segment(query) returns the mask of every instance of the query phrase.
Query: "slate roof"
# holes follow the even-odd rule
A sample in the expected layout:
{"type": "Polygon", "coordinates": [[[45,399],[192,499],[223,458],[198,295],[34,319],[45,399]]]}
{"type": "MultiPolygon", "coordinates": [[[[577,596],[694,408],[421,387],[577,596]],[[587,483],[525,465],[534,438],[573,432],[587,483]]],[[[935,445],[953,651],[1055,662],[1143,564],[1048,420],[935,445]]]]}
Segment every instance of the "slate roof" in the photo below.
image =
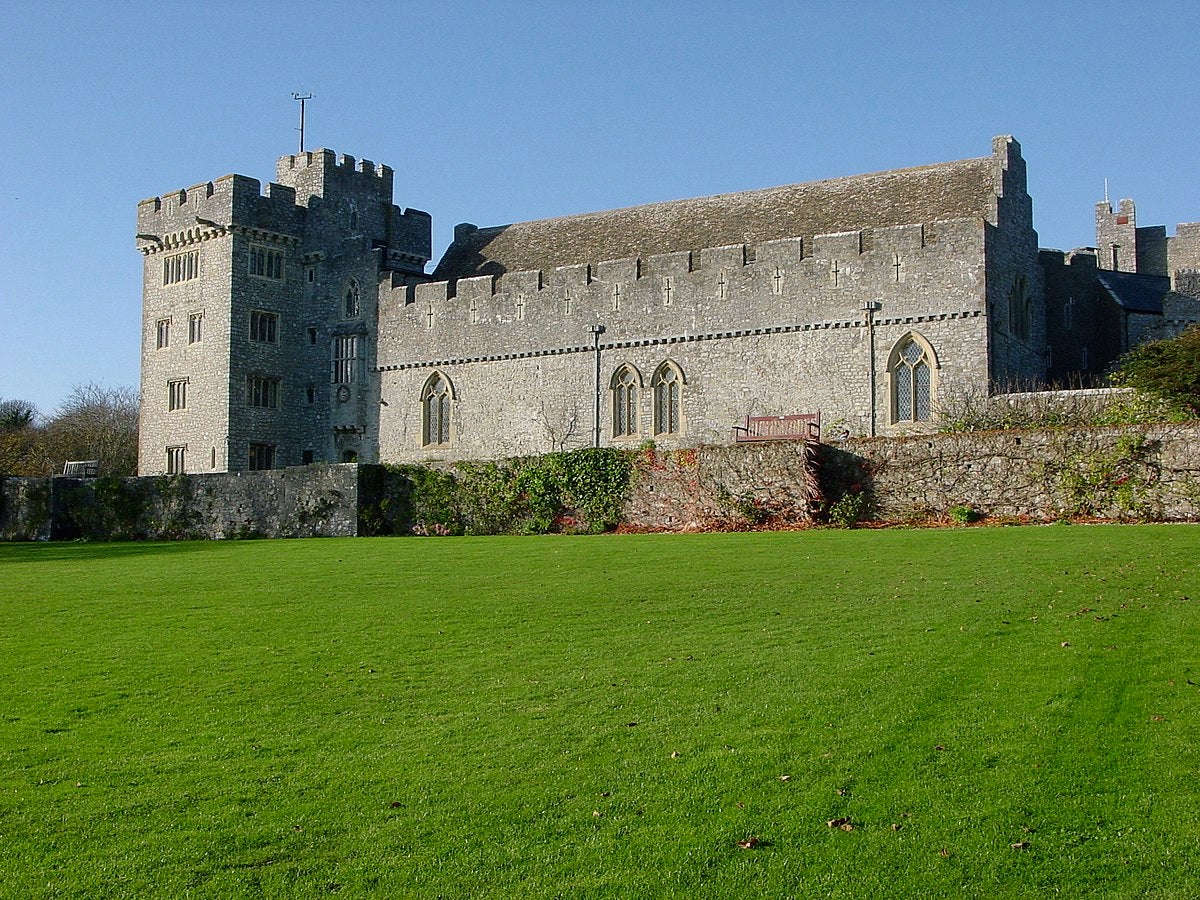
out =
{"type": "Polygon", "coordinates": [[[1170,291],[1170,278],[1166,276],[1156,276],[1107,270],[1097,270],[1097,279],[1104,291],[1120,306],[1127,311],[1132,312],[1162,315],[1163,311],[1163,297],[1170,291]]]}
{"type": "Polygon", "coordinates": [[[776,239],[811,236],[870,228],[968,218],[994,219],[995,159],[990,156],[939,164],[759,190],[690,199],[480,229],[460,237],[448,249],[433,273],[437,281],[529,270],[548,271],[554,267],[743,243],[753,245],[776,239]]]}

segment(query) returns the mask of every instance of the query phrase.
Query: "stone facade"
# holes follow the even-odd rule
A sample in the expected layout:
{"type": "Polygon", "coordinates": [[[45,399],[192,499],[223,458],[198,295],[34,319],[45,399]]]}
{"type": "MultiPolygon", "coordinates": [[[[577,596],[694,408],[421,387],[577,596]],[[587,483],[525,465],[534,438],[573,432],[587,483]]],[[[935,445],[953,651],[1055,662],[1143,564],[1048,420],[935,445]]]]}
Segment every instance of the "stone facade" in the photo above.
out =
{"type": "Polygon", "coordinates": [[[378,282],[382,271],[399,281],[420,279],[430,255],[430,217],[417,210],[402,211],[392,204],[392,169],[323,150],[279,160],[277,180],[261,192],[259,181],[235,174],[138,204],[138,247],[144,256],[141,415],[139,469],[141,473],[233,471],[320,462],[377,459],[377,391],[374,380],[378,282]]]}
{"type": "Polygon", "coordinates": [[[1121,355],[1140,343],[1172,337],[1200,322],[1200,223],[1178,224],[1175,236],[1168,236],[1166,226],[1138,227],[1134,200],[1122,199],[1115,210],[1107,200],[1095,207],[1096,245],[1070,251],[1042,250],[1039,257],[1045,274],[1045,308],[1049,382],[1060,385],[1094,384],[1121,355]]]}
{"type": "MultiPolygon", "coordinates": [[[[940,395],[1040,384],[1058,361],[1080,353],[1081,336],[1061,327],[1063,311],[1054,291],[1088,288],[1098,311],[1105,301],[1094,284],[1098,268],[1039,258],[1021,148],[1011,137],[997,137],[988,156],[903,170],[488,228],[464,225],[430,275],[430,216],[393,205],[393,170],[323,150],[283,157],[269,186],[237,174],[141,202],[138,212],[138,248],[145,256],[140,457],[141,473],[242,471],[317,462],[426,462],[502,457],[591,445],[630,447],[651,440],[666,450],[729,442],[733,427],[746,417],[821,412],[827,434],[882,435],[927,431],[940,395]]],[[[1098,215],[1098,231],[1116,242],[1146,240],[1142,260],[1192,260],[1190,231],[1155,250],[1150,232],[1098,215]]],[[[1113,328],[1129,329],[1129,319],[1090,317],[1099,358],[1109,356],[1113,328]]],[[[1162,314],[1134,324],[1150,335],[1162,314]]]]}
{"type": "Polygon", "coordinates": [[[1045,368],[1041,276],[1020,147],[1010,138],[996,138],[991,157],[839,180],[486,229],[463,225],[434,274],[448,280],[388,290],[380,304],[380,447],[389,459],[484,458],[586,445],[631,446],[650,439],[666,449],[726,442],[743,417],[821,411],[826,427],[859,435],[920,430],[939,391],[1042,376],[1045,368]],[[915,344],[925,356],[929,402],[920,411],[898,407],[896,374],[904,347],[915,344]],[[451,401],[448,435],[431,436],[426,395],[431,384],[444,385],[451,401]],[[675,378],[679,392],[678,424],[665,421],[662,376],[675,378]],[[620,401],[632,401],[624,423],[620,401]]]}

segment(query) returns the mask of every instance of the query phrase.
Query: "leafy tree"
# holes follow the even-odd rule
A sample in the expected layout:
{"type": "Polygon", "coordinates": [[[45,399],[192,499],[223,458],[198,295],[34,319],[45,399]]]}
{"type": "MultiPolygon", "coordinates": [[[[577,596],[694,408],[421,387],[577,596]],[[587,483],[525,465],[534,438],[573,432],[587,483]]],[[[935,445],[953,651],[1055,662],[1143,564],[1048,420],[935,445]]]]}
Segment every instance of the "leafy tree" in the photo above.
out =
{"type": "Polygon", "coordinates": [[[1147,343],[1137,346],[1121,357],[1111,380],[1115,385],[1130,387],[1184,408],[1193,416],[1200,415],[1200,327],[1193,326],[1175,338],[1147,343]]]}
{"type": "Polygon", "coordinates": [[[35,405],[28,401],[17,399],[0,400],[0,432],[12,432],[21,431],[31,428],[38,419],[38,411],[35,405]]]}
{"type": "Polygon", "coordinates": [[[136,473],[139,402],[136,390],[127,386],[108,387],[94,382],[75,386],[44,427],[46,451],[49,463],[55,470],[60,470],[64,460],[98,459],[101,473],[107,475],[132,475],[136,473]]]}
{"type": "Polygon", "coordinates": [[[132,388],[122,386],[110,388],[96,383],[76,385],[51,417],[41,416],[33,404],[19,400],[0,400],[0,474],[18,476],[45,476],[60,472],[66,460],[98,460],[101,474],[121,476],[136,474],[137,457],[138,397],[132,388]]]}
{"type": "Polygon", "coordinates": [[[0,402],[0,475],[26,476],[43,474],[43,458],[41,443],[41,431],[38,425],[38,411],[33,404],[23,400],[7,399],[0,402]]]}

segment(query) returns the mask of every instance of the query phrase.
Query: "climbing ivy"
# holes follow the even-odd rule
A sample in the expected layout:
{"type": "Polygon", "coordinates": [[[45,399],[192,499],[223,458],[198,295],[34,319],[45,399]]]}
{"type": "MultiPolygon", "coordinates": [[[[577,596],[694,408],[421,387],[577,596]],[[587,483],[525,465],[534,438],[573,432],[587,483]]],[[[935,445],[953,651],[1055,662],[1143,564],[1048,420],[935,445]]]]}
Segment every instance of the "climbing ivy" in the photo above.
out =
{"type": "Polygon", "coordinates": [[[1083,452],[1065,458],[1059,463],[1047,462],[1044,473],[1056,482],[1064,502],[1060,513],[1081,516],[1104,515],[1113,508],[1123,517],[1146,518],[1150,515],[1147,494],[1157,477],[1148,460],[1151,444],[1143,434],[1126,434],[1119,437],[1111,449],[1083,452]]]}
{"type": "Polygon", "coordinates": [[[618,524],[631,477],[631,461],[627,452],[605,448],[580,450],[491,462],[458,462],[448,469],[413,465],[388,465],[389,480],[377,514],[368,518],[382,531],[418,534],[534,534],[556,532],[603,532],[618,524]]]}

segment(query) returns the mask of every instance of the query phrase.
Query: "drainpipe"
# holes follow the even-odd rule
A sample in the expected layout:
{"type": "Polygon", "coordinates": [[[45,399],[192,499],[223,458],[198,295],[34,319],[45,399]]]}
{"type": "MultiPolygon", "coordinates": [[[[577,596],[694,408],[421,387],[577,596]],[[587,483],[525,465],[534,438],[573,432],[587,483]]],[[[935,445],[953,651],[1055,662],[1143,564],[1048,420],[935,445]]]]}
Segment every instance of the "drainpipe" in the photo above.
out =
{"type": "Polygon", "coordinates": [[[600,336],[605,330],[604,326],[597,323],[588,328],[593,337],[594,369],[594,401],[593,432],[593,447],[600,448],[601,382],[600,336]]]}
{"type": "Polygon", "coordinates": [[[862,308],[866,315],[866,323],[868,339],[868,380],[870,419],[869,436],[876,437],[877,425],[876,372],[875,350],[874,315],[883,305],[878,301],[865,301],[862,308]]]}

